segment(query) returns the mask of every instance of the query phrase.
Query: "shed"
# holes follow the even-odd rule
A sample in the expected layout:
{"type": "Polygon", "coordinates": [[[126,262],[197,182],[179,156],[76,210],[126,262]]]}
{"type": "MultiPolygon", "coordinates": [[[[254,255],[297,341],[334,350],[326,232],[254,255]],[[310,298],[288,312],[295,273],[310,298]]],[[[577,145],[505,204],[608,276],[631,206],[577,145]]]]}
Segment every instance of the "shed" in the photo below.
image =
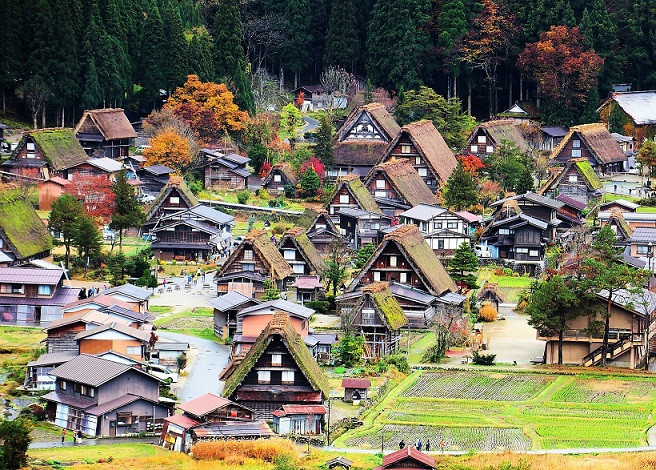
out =
{"type": "Polygon", "coordinates": [[[346,402],[352,402],[356,400],[367,400],[367,393],[371,386],[371,381],[367,378],[343,378],[341,386],[345,389],[343,401],[346,402]]]}
{"type": "Polygon", "coordinates": [[[343,468],[349,470],[353,464],[351,461],[341,456],[338,456],[326,462],[324,466],[331,470],[335,468],[343,468]]]}
{"type": "Polygon", "coordinates": [[[292,434],[301,435],[319,435],[323,433],[322,426],[323,419],[326,413],[326,408],[322,405],[290,405],[284,404],[281,409],[273,412],[273,430],[280,435],[292,434]]]}

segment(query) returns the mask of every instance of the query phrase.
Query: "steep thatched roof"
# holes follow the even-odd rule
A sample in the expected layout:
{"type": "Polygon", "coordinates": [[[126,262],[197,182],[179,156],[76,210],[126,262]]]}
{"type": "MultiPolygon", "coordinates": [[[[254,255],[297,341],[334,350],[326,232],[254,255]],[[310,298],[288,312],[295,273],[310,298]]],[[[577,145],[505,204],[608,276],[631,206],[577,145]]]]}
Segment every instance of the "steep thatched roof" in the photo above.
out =
{"type": "Polygon", "coordinates": [[[18,259],[28,258],[52,249],[52,237],[33,207],[27,202],[5,192],[0,195],[0,230],[5,236],[12,250],[18,259]]]}
{"type": "Polygon", "coordinates": [[[353,174],[349,174],[341,178],[338,182],[335,193],[339,192],[343,185],[346,185],[349,191],[356,200],[362,209],[379,214],[383,214],[372,196],[357,175],[353,174]]]}
{"type": "Polygon", "coordinates": [[[398,133],[400,127],[391,114],[389,113],[384,105],[380,103],[369,103],[353,110],[346,119],[341,127],[338,131],[338,139],[341,141],[345,135],[360,119],[363,113],[367,113],[371,121],[377,128],[385,134],[387,143],[398,133]]]}
{"type": "Polygon", "coordinates": [[[423,156],[433,172],[439,179],[442,184],[447,180],[457,165],[457,160],[440,133],[435,127],[432,121],[428,120],[422,120],[403,126],[400,130],[397,136],[388,146],[384,159],[390,154],[392,150],[403,136],[407,135],[418,151],[423,156]]]}
{"type": "Polygon", "coordinates": [[[299,250],[301,254],[308,263],[315,274],[321,275],[324,271],[326,266],[322,257],[308,237],[303,227],[293,227],[285,232],[279,244],[281,247],[286,240],[292,240],[299,250]]]}
{"type": "Polygon", "coordinates": [[[437,202],[434,195],[414,168],[409,160],[405,158],[393,158],[373,168],[365,183],[367,186],[376,178],[378,173],[382,173],[387,176],[388,181],[406,203],[413,207],[419,204],[436,204],[437,202]]]}
{"type": "Polygon", "coordinates": [[[217,276],[221,276],[226,272],[228,268],[246,247],[251,247],[265,265],[268,270],[271,277],[276,280],[281,280],[294,274],[292,267],[287,263],[271,240],[266,230],[253,230],[246,235],[244,241],[237,247],[226,261],[221,267],[217,276]]]}
{"type": "Polygon", "coordinates": [[[499,287],[498,283],[486,282],[480,290],[477,295],[477,299],[482,299],[487,293],[491,293],[492,295],[496,297],[499,303],[505,302],[505,296],[499,287]]]}
{"type": "Polygon", "coordinates": [[[182,176],[175,174],[171,174],[168,183],[163,187],[155,200],[148,209],[146,220],[150,220],[162,204],[173,190],[176,189],[179,191],[180,195],[189,207],[195,206],[199,204],[199,201],[186,184],[182,176]]]}
{"type": "Polygon", "coordinates": [[[569,142],[577,136],[584,144],[600,164],[606,164],[623,161],[627,159],[626,155],[603,123],[590,123],[571,127],[568,133],[553,151],[550,156],[550,159],[556,159],[569,142]]]}
{"type": "Polygon", "coordinates": [[[601,189],[603,186],[598,176],[590,164],[587,158],[580,157],[582,158],[569,159],[563,167],[553,171],[546,183],[536,192],[539,194],[553,190],[561,181],[564,175],[566,175],[571,168],[574,167],[585,182],[590,191],[595,191],[601,189]]]}
{"type": "Polygon", "coordinates": [[[300,335],[296,332],[287,313],[277,311],[273,316],[266,328],[264,329],[246,355],[233,370],[231,374],[225,378],[225,384],[222,396],[228,398],[233,394],[264,352],[270,341],[275,336],[279,336],[299,368],[315,391],[320,391],[327,398],[329,394],[329,385],[319,366],[312,356],[300,335]]]}
{"type": "Polygon", "coordinates": [[[387,142],[379,141],[370,141],[364,140],[360,141],[350,140],[349,141],[339,142],[334,146],[333,156],[336,164],[340,165],[349,165],[372,166],[376,164],[384,153],[387,147],[387,142]]]}
{"type": "Polygon", "coordinates": [[[618,228],[623,234],[625,239],[630,239],[633,235],[633,231],[625,219],[622,212],[617,209],[613,209],[610,214],[608,220],[607,224],[615,224],[618,228]]]}
{"type": "Polygon", "coordinates": [[[53,170],[60,171],[85,162],[89,158],[75,136],[72,129],[68,128],[55,128],[51,129],[44,129],[34,130],[26,132],[13,154],[14,156],[21,151],[31,136],[36,145],[41,151],[53,170]]]}
{"type": "Polygon", "coordinates": [[[294,175],[293,170],[290,164],[285,162],[274,164],[269,173],[262,182],[263,186],[267,185],[272,179],[274,174],[277,172],[280,172],[291,186],[295,186],[298,182],[297,178],[294,175]]]}
{"type": "Polygon", "coordinates": [[[112,140],[136,138],[137,134],[127,118],[122,108],[108,108],[104,109],[86,110],[75,129],[75,133],[85,132],[85,121],[91,120],[98,130],[106,140],[112,140]]]}
{"type": "Polygon", "coordinates": [[[495,120],[482,123],[475,128],[469,137],[468,144],[474,143],[473,140],[481,128],[491,138],[497,146],[502,140],[507,140],[516,144],[522,153],[528,151],[528,145],[523,135],[518,127],[512,119],[503,119],[501,120],[495,120]]]}
{"type": "Polygon", "coordinates": [[[363,288],[363,301],[365,296],[371,296],[373,302],[378,311],[382,314],[381,319],[389,330],[397,330],[404,326],[408,323],[408,319],[397,301],[388,288],[388,283],[384,282],[375,282],[363,288]]]}

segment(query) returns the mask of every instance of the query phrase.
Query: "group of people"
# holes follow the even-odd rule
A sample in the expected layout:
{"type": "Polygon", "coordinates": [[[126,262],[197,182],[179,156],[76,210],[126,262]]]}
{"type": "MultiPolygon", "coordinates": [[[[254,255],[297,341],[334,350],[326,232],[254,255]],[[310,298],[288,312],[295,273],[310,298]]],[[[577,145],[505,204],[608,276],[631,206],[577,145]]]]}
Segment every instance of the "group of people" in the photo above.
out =
{"type": "MultiPolygon", "coordinates": [[[[79,428],[78,430],[72,432],[73,441],[74,445],[75,445],[82,442],[82,432],[79,428]]],[[[61,440],[62,444],[64,444],[67,434],[67,429],[63,427],[61,435],[61,440]]]]}
{"type": "MultiPolygon", "coordinates": [[[[431,439],[427,438],[425,443],[422,443],[421,439],[417,438],[415,445],[416,449],[419,451],[425,450],[425,452],[430,452],[431,446],[430,440],[431,439]]],[[[406,443],[402,438],[399,444],[399,449],[402,449],[406,447],[406,443]]],[[[444,441],[443,439],[440,443],[440,447],[443,451],[444,447],[444,441]]]]}
{"type": "MultiPolygon", "coordinates": [[[[85,294],[86,292],[86,298],[89,298],[99,294],[100,290],[100,288],[96,286],[97,287],[91,287],[85,292],[82,289],[81,295],[85,294]]],[[[103,289],[102,290],[104,291],[108,289],[108,285],[103,285],[103,289]]]]}

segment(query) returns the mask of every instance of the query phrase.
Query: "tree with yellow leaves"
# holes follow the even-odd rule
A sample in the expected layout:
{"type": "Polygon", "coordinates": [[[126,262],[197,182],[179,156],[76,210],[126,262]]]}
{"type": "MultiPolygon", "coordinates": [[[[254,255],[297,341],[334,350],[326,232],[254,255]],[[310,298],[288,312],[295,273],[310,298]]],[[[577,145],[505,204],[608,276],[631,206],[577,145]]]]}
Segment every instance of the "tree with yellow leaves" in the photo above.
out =
{"type": "Polygon", "coordinates": [[[143,154],[147,161],[147,165],[163,165],[176,170],[180,170],[190,165],[193,159],[190,143],[187,139],[179,134],[172,128],[167,128],[155,136],[150,141],[150,148],[146,149],[143,154]]]}
{"type": "Polygon", "coordinates": [[[235,102],[233,93],[229,91],[226,85],[209,82],[201,82],[197,75],[189,75],[186,82],[182,87],[178,87],[166,104],[165,108],[172,109],[175,115],[186,123],[202,138],[215,138],[228,131],[240,131],[245,129],[248,118],[248,113],[240,110],[235,102]]]}

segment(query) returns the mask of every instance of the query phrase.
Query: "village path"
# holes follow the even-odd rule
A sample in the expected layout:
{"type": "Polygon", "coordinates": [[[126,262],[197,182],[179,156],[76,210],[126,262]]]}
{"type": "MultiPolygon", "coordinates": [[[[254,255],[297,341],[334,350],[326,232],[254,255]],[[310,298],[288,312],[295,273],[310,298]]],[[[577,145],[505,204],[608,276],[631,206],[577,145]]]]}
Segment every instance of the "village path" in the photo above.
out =
{"type": "Polygon", "coordinates": [[[318,120],[311,117],[305,116],[303,120],[305,124],[303,130],[303,134],[307,132],[309,132],[319,127],[319,122],[318,120]]]}
{"type": "Polygon", "coordinates": [[[185,403],[206,393],[212,393],[220,395],[223,389],[223,382],[219,380],[218,376],[228,363],[230,347],[220,344],[213,341],[182,334],[167,332],[163,331],[158,335],[162,338],[167,338],[176,341],[189,343],[191,347],[197,350],[196,356],[188,372],[188,376],[184,378],[184,382],[181,388],[176,393],[181,403],[185,403]]]}
{"type": "Polygon", "coordinates": [[[126,444],[130,443],[149,444],[157,444],[159,441],[159,437],[148,437],[146,438],[97,438],[93,439],[83,438],[81,443],[75,444],[69,440],[62,444],[59,440],[51,442],[33,442],[29,445],[29,449],[39,449],[50,448],[69,447],[103,445],[126,444]]]}

